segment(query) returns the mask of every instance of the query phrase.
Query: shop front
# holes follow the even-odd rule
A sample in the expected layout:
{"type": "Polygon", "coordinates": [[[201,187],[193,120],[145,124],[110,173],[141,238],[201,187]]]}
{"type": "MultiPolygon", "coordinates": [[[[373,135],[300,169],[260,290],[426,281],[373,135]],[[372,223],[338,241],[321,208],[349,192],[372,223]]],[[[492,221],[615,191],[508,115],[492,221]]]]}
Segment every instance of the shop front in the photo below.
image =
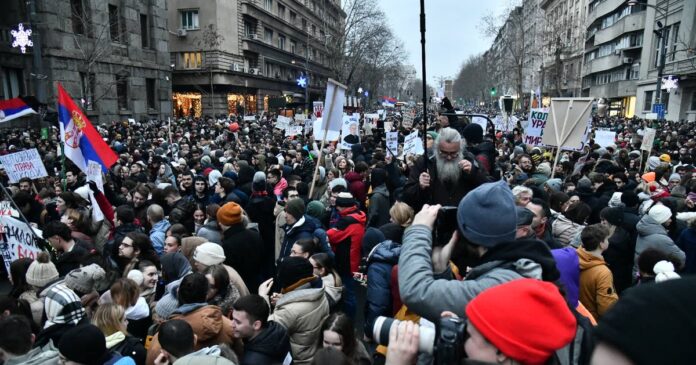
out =
{"type": "Polygon", "coordinates": [[[173,92],[172,94],[174,107],[173,114],[176,118],[181,118],[194,117],[199,118],[202,114],[202,95],[198,92],[173,92]]]}

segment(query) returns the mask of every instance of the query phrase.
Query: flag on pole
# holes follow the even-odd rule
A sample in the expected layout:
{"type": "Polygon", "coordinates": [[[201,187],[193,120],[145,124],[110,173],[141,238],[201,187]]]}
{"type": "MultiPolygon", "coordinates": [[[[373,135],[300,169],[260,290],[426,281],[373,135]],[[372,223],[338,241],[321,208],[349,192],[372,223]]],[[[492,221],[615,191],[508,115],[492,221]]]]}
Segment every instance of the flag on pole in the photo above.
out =
{"type": "Polygon", "coordinates": [[[117,161],[118,157],[114,151],[105,143],[101,136],[83,113],[76,105],[70,96],[63,88],[61,84],[58,84],[58,113],[60,129],[60,139],[64,146],[65,157],[69,158],[76,166],[86,173],[88,172],[88,165],[89,161],[93,161],[101,165],[103,171],[107,172],[110,167],[117,161]]]}
{"type": "Polygon", "coordinates": [[[0,122],[4,122],[24,116],[30,114],[38,114],[29,104],[24,98],[18,97],[12,99],[4,100],[0,100],[0,122]]]}

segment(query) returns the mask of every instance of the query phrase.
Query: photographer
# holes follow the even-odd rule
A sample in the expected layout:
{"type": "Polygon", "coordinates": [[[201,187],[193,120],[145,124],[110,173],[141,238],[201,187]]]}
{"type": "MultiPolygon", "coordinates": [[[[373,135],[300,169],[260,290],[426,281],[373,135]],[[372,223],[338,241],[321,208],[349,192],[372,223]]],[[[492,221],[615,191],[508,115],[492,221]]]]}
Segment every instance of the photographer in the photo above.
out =
{"type": "MultiPolygon", "coordinates": [[[[402,300],[409,309],[435,323],[443,311],[451,311],[459,316],[464,317],[464,307],[478,294],[490,287],[523,277],[553,281],[560,277],[552,255],[543,242],[536,240],[515,240],[517,219],[514,198],[506,183],[502,182],[483,184],[465,196],[459,204],[457,211],[457,231],[444,247],[432,247],[432,232],[440,207],[427,205],[415,216],[413,225],[405,231],[401,254],[399,260],[399,287],[402,300]],[[447,264],[455,245],[466,245],[479,257],[477,265],[471,269],[463,281],[453,280],[447,264]],[[436,275],[444,279],[435,279],[436,275]]],[[[466,268],[460,268],[461,273],[465,272],[466,268]]]]}

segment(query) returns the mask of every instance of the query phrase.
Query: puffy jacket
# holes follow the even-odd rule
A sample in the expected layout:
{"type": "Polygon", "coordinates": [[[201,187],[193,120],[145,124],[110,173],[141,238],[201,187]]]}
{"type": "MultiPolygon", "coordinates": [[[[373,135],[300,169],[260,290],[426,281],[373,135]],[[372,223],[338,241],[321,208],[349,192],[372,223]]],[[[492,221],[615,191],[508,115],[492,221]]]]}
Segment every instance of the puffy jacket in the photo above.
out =
{"type": "Polygon", "coordinates": [[[294,364],[300,365],[305,364],[310,364],[317,349],[317,345],[322,325],[329,315],[329,304],[323,288],[313,289],[309,288],[309,283],[301,287],[286,294],[278,300],[275,310],[269,319],[280,324],[286,329],[290,339],[290,346],[294,364]]]}
{"type": "Polygon", "coordinates": [[[604,313],[618,300],[618,296],[614,287],[612,274],[603,258],[591,254],[583,248],[577,249],[580,268],[579,295],[579,300],[595,319],[599,320],[604,313]]]}
{"type": "Polygon", "coordinates": [[[168,220],[164,219],[153,225],[152,229],[150,230],[149,237],[153,247],[159,256],[163,256],[164,247],[164,243],[166,236],[166,232],[171,226],[168,220]]]}
{"type": "Polygon", "coordinates": [[[196,234],[196,236],[204,238],[209,242],[213,242],[215,243],[222,244],[222,234],[216,220],[209,220],[200,228],[196,234]]]}
{"type": "Polygon", "coordinates": [[[25,354],[20,356],[5,360],[4,365],[59,365],[59,356],[58,349],[54,346],[52,340],[49,343],[41,347],[35,347],[25,354]]]}
{"type": "Polygon", "coordinates": [[[585,226],[580,224],[575,223],[561,214],[560,214],[557,219],[553,221],[552,227],[553,237],[557,242],[563,246],[568,246],[575,237],[582,231],[585,226]]]}
{"type": "Polygon", "coordinates": [[[696,228],[689,228],[684,230],[683,230],[678,241],[679,246],[685,253],[686,258],[685,261],[684,273],[689,274],[696,274],[696,228]]]}
{"type": "Polygon", "coordinates": [[[651,248],[662,252],[668,256],[669,258],[678,262],[680,266],[684,265],[686,256],[684,252],[678,247],[668,235],[666,228],[648,215],[644,215],[636,226],[637,234],[634,262],[634,274],[638,273],[637,262],[638,256],[644,251],[651,248]]]}
{"type": "Polygon", "coordinates": [[[240,365],[247,365],[266,364],[271,365],[282,364],[285,357],[290,350],[289,338],[286,329],[279,324],[273,321],[269,321],[267,327],[260,332],[256,337],[244,343],[244,354],[240,360],[240,365]]]}
{"type": "Polygon", "coordinates": [[[432,232],[429,227],[422,225],[413,225],[406,229],[400,257],[398,274],[399,286],[402,301],[413,312],[437,324],[443,311],[450,311],[461,317],[465,317],[464,309],[470,300],[483,291],[488,288],[520,278],[531,278],[549,281],[556,281],[560,275],[555,265],[555,261],[548,248],[541,240],[518,240],[501,243],[489,249],[479,260],[479,264],[471,270],[464,281],[451,280],[452,275],[447,279],[438,279],[434,277],[431,257],[432,253],[432,232]]]}
{"type": "Polygon", "coordinates": [[[327,298],[329,302],[330,308],[332,311],[338,307],[337,305],[340,301],[342,297],[343,287],[340,277],[336,276],[332,273],[330,273],[322,278],[322,286],[326,293],[327,298]]]}
{"type": "Polygon", "coordinates": [[[314,237],[314,233],[317,228],[316,221],[307,215],[303,215],[294,225],[290,226],[286,225],[284,238],[281,245],[280,255],[277,257],[279,259],[290,256],[291,251],[294,243],[301,239],[310,239],[314,237]]]}
{"type": "Polygon", "coordinates": [[[353,207],[340,212],[341,217],[337,223],[336,227],[328,230],[327,233],[328,238],[336,257],[336,268],[340,275],[350,275],[354,272],[358,272],[362,255],[361,251],[363,235],[365,231],[366,215],[356,207],[353,207]]]}
{"type": "MultiPolygon", "coordinates": [[[[180,319],[185,321],[190,324],[197,339],[195,350],[223,343],[229,344],[234,342],[232,321],[223,315],[219,307],[205,304],[207,303],[198,303],[180,306],[169,319],[180,319]]],[[[147,353],[147,365],[153,365],[155,358],[159,355],[161,347],[158,338],[158,333],[153,338],[147,353]]]]}
{"type": "Polygon", "coordinates": [[[391,278],[392,268],[398,264],[401,248],[401,244],[391,241],[384,241],[376,246],[369,255],[367,259],[368,271],[367,292],[366,299],[367,301],[364,325],[364,332],[368,337],[372,337],[372,329],[375,321],[378,316],[384,316],[391,317],[393,313],[391,282],[391,278]]]}

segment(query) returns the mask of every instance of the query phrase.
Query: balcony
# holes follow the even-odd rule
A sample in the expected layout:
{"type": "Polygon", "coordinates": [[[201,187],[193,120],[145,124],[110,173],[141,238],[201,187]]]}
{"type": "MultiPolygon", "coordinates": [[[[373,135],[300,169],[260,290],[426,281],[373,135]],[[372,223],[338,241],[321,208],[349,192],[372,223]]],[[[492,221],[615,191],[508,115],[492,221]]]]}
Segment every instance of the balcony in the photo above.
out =
{"type": "Polygon", "coordinates": [[[623,81],[613,82],[608,84],[592,86],[590,89],[589,95],[592,97],[603,98],[613,98],[631,96],[635,96],[637,89],[637,80],[625,80],[623,81]]]}
{"type": "Polygon", "coordinates": [[[623,65],[623,58],[620,53],[618,54],[613,54],[597,58],[589,62],[587,62],[584,69],[585,71],[584,75],[587,75],[612,69],[623,65]]]}
{"type": "Polygon", "coordinates": [[[642,11],[637,13],[626,16],[610,27],[597,31],[595,35],[594,44],[599,45],[615,39],[623,34],[640,30],[643,30],[645,26],[645,16],[646,12],[642,11]]]}
{"type": "Polygon", "coordinates": [[[588,13],[587,18],[586,24],[592,24],[598,19],[610,13],[615,10],[623,4],[626,0],[605,0],[596,7],[593,11],[588,13]]]}

